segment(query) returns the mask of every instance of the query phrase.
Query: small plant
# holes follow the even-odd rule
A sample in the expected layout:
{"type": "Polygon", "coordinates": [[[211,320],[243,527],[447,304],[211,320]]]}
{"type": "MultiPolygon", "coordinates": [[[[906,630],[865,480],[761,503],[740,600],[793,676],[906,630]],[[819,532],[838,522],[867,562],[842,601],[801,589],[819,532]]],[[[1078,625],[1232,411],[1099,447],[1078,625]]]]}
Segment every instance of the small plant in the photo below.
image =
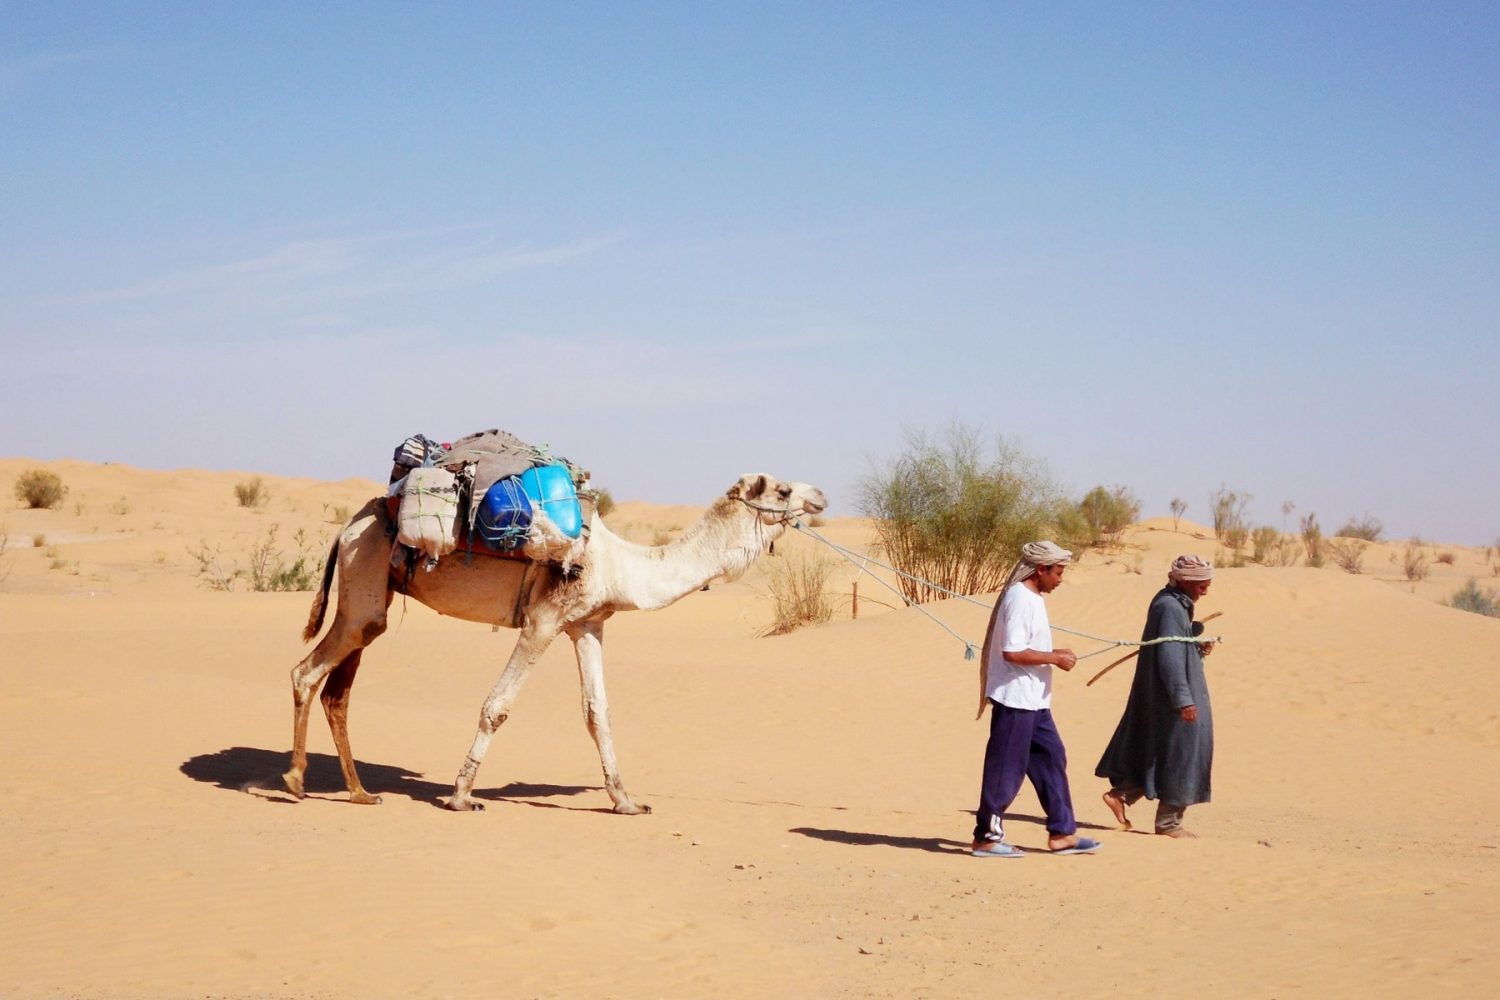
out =
{"type": "Polygon", "coordinates": [[[233,583],[242,573],[237,569],[225,570],[223,562],[222,551],[217,547],[211,549],[206,540],[201,540],[196,548],[189,547],[188,553],[198,564],[196,574],[205,587],[214,591],[228,591],[232,589],[233,583]]]}
{"type": "Polygon", "coordinates": [[[120,516],[128,515],[131,510],[131,504],[128,498],[121,496],[114,501],[110,506],[111,513],[120,516]]]}
{"type": "Polygon", "coordinates": [[[68,489],[57,474],[47,470],[38,468],[25,471],[18,478],[14,487],[14,495],[30,509],[54,509],[61,506],[68,489]]]}
{"type": "Polygon", "coordinates": [[[660,547],[670,544],[673,539],[673,528],[657,528],[654,531],[650,544],[654,547],[660,547]]]}
{"type": "Polygon", "coordinates": [[[1173,531],[1176,532],[1179,528],[1180,520],[1189,505],[1185,500],[1179,498],[1175,498],[1170,501],[1169,507],[1173,518],[1173,531]]]}
{"type": "Polygon", "coordinates": [[[234,486],[234,493],[239,505],[244,508],[256,508],[264,505],[269,499],[269,492],[262,478],[256,477],[252,479],[241,481],[234,486]]]}
{"type": "Polygon", "coordinates": [[[1406,579],[1411,582],[1416,582],[1426,578],[1429,574],[1430,568],[1425,554],[1417,544],[1408,544],[1404,550],[1403,561],[1403,571],[1406,579]]]}
{"type": "Polygon", "coordinates": [[[39,548],[46,546],[46,535],[43,533],[37,533],[32,536],[32,547],[39,548]]]}
{"type": "Polygon", "coordinates": [[[1078,506],[1089,529],[1088,545],[1099,548],[1117,546],[1125,529],[1139,516],[1141,504],[1127,487],[1118,485],[1111,490],[1099,485],[1085,495],[1078,506]]]}
{"type": "Polygon", "coordinates": [[[1317,521],[1315,513],[1311,513],[1300,520],[1302,541],[1306,556],[1307,566],[1314,568],[1320,568],[1325,563],[1324,548],[1324,540],[1321,529],[1317,521]]]}
{"type": "Polygon", "coordinates": [[[1362,574],[1362,562],[1365,550],[1369,544],[1367,540],[1343,536],[1339,536],[1327,541],[1328,553],[1338,567],[1352,574],[1362,574]]]}
{"type": "Polygon", "coordinates": [[[1500,617],[1500,602],[1493,591],[1481,590],[1474,578],[1470,578],[1465,585],[1455,592],[1445,604],[1456,609],[1493,617],[1500,617]]]}
{"type": "Polygon", "coordinates": [[[260,592],[291,592],[310,591],[317,588],[321,580],[323,566],[321,561],[313,563],[305,530],[299,529],[292,538],[297,549],[290,558],[275,547],[278,525],[272,525],[259,543],[253,546],[250,553],[248,575],[252,591],[260,592]]]}
{"type": "Polygon", "coordinates": [[[802,626],[827,622],[833,615],[833,606],[824,589],[834,564],[830,559],[793,553],[772,563],[767,580],[773,605],[774,621],[762,634],[768,636],[786,634],[802,626]]]}
{"type": "Polygon", "coordinates": [[[73,512],[76,517],[83,517],[87,512],[87,503],[81,498],[75,501],[73,508],[73,512]]]}
{"type": "Polygon", "coordinates": [[[1443,565],[1452,566],[1456,564],[1456,553],[1446,550],[1439,553],[1435,558],[1436,562],[1443,565]]]}
{"type": "Polygon", "coordinates": [[[350,518],[350,507],[346,505],[331,505],[324,502],[323,507],[325,519],[329,524],[342,525],[349,523],[350,518]]]}
{"type": "Polygon", "coordinates": [[[1359,519],[1351,518],[1335,533],[1336,537],[1359,539],[1368,542],[1378,542],[1383,532],[1383,525],[1381,521],[1368,513],[1359,519]]]}
{"type": "Polygon", "coordinates": [[[1254,529],[1250,536],[1252,548],[1251,560],[1259,564],[1265,565],[1272,563],[1273,555],[1280,547],[1280,533],[1274,526],[1264,525],[1254,529]]]}
{"type": "Polygon", "coordinates": [[[1210,496],[1210,507],[1212,514],[1215,537],[1221,541],[1228,542],[1228,535],[1235,534],[1239,539],[1239,544],[1231,544],[1231,548],[1238,550],[1244,546],[1244,542],[1248,535],[1248,529],[1245,520],[1245,511],[1252,498],[1250,494],[1241,494],[1222,486],[1210,496]]]}

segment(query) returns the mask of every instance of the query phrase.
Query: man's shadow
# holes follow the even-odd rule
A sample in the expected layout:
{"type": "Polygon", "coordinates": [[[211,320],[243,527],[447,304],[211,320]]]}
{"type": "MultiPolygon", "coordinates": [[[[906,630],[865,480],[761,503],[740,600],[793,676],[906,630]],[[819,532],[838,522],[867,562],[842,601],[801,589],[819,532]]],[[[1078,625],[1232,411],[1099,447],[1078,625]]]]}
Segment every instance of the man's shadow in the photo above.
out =
{"type": "MultiPolygon", "coordinates": [[[[289,765],[289,752],[246,747],[234,747],[193,757],[181,764],[180,771],[190,779],[225,789],[252,794],[266,802],[293,803],[297,800],[285,789],[281,776],[289,765]]],[[[356,766],[366,789],[377,795],[398,795],[440,807],[453,790],[452,784],[427,781],[423,775],[396,766],[356,760],[356,766]]],[[[541,800],[603,790],[597,787],[514,782],[497,789],[475,789],[473,798],[491,801],[541,800]]],[[[303,787],[310,796],[337,798],[347,791],[337,756],[310,752],[303,787]]],[[[591,808],[544,801],[527,801],[521,804],[542,808],[554,808],[596,812],[611,812],[606,808],[591,808]]]]}
{"type": "MultiPolygon", "coordinates": [[[[854,846],[883,846],[925,851],[932,853],[969,855],[971,842],[941,838],[914,837],[807,827],[792,828],[789,832],[820,840],[854,846]]],[[[1003,820],[1033,823],[1040,826],[1045,826],[1045,818],[1026,814],[1006,813],[1003,820]]],[[[1111,830],[1115,828],[1081,821],[1078,828],[1093,830],[1111,830]]]]}

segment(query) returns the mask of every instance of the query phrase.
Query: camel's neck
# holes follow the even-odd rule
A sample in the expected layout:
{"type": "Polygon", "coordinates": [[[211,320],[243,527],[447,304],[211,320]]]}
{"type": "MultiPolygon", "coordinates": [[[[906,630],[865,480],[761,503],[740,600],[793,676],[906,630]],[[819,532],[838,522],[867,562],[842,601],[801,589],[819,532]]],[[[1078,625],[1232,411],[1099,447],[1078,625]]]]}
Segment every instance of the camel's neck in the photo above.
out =
{"type": "Polygon", "coordinates": [[[763,525],[745,505],[722,499],[678,539],[663,546],[644,546],[626,541],[611,533],[598,518],[592,525],[588,569],[606,604],[615,610],[660,609],[718,579],[732,580],[742,575],[784,528],[763,525]]]}

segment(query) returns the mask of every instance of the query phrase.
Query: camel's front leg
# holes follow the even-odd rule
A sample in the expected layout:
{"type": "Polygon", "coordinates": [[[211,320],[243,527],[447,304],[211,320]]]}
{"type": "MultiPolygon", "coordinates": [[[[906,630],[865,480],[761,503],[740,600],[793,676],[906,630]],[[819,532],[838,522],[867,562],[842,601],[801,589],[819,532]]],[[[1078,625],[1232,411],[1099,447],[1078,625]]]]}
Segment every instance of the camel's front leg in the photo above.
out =
{"type": "Polygon", "coordinates": [[[634,803],[620,780],[609,719],[608,704],[603,674],[602,634],[603,622],[583,622],[567,630],[575,645],[582,691],[583,711],[587,727],[598,749],[607,792],[613,801],[615,812],[630,815],[649,813],[651,807],[634,803]]]}
{"type": "Polygon", "coordinates": [[[448,808],[458,811],[480,810],[484,804],[473,801],[471,794],[477,772],[485,756],[494,733],[507,718],[518,692],[535,662],[550,644],[557,632],[556,624],[541,626],[529,623],[524,628],[507,664],[485,702],[481,712],[478,728],[469,752],[456,778],[454,792],[446,804],[448,808]]]}

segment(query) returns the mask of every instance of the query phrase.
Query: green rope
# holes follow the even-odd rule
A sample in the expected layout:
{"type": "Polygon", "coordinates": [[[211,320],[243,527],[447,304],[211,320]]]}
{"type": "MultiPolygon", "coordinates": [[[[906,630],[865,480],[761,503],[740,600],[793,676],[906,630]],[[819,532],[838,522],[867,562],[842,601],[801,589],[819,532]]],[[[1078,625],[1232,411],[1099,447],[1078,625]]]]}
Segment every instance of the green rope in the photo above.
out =
{"type": "MultiPolygon", "coordinates": [[[[792,526],[816,539],[857,565],[856,558],[880,567],[906,579],[952,597],[986,608],[994,606],[971,596],[953,591],[874,559],[867,554],[859,554],[828,539],[799,521],[793,521],[792,526]]],[[[1222,637],[1167,636],[1149,640],[1127,640],[1102,637],[1052,624],[1052,629],[1107,644],[1102,648],[1077,656],[1079,660],[1098,655],[1122,646],[1151,646],[1169,642],[1222,643],[1222,637]]],[[[922,613],[965,645],[965,660],[974,660],[977,648],[919,604],[911,603],[898,589],[885,580],[872,575],[880,583],[902,598],[903,602],[922,613]]]]}

